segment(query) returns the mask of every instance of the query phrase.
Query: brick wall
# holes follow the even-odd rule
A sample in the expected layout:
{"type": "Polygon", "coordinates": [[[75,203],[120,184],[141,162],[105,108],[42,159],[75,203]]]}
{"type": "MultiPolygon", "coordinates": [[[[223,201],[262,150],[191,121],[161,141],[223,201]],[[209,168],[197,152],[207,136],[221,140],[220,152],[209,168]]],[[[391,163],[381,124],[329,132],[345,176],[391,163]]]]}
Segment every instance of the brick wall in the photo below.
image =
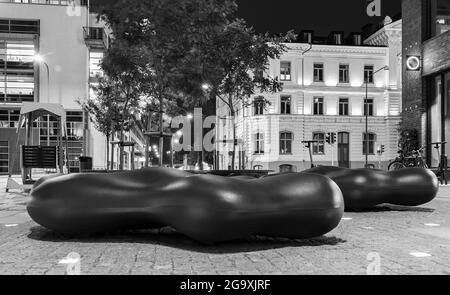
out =
{"type": "Polygon", "coordinates": [[[402,44],[403,50],[403,107],[402,113],[403,121],[403,127],[418,129],[420,138],[424,138],[425,130],[422,129],[422,116],[426,111],[425,98],[425,85],[424,85],[421,71],[406,71],[406,60],[407,56],[423,56],[422,45],[425,35],[425,19],[424,15],[426,1],[422,0],[402,0],[403,32],[402,44]]]}

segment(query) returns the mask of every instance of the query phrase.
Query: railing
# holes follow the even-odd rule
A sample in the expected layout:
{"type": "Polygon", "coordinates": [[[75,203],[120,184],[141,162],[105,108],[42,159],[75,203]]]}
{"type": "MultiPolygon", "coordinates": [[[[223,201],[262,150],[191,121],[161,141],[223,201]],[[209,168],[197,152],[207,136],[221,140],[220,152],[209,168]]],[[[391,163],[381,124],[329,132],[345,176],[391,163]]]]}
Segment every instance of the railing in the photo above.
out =
{"type": "Polygon", "coordinates": [[[98,46],[107,48],[108,46],[108,38],[106,33],[104,29],[99,27],[83,27],[84,33],[84,37],[86,42],[89,46],[100,47],[98,46]]]}

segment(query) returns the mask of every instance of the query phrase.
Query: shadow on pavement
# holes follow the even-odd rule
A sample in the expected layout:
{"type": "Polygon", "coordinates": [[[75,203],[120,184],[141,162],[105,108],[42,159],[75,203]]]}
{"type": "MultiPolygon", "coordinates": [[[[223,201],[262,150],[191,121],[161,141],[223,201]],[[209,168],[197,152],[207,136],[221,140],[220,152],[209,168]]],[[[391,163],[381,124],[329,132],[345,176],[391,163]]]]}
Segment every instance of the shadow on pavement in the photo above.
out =
{"type": "Polygon", "coordinates": [[[216,254],[220,254],[261,251],[290,247],[322,246],[327,245],[332,246],[347,242],[346,241],[335,237],[320,237],[312,239],[298,240],[274,238],[257,236],[246,239],[209,245],[200,244],[190,239],[170,228],[165,228],[158,230],[126,231],[117,232],[106,234],[101,234],[85,236],[79,236],[63,235],[39,226],[31,227],[31,231],[28,237],[34,240],[50,242],[107,243],[135,243],[159,245],[167,246],[196,252],[216,254]]]}
{"type": "Polygon", "coordinates": [[[429,208],[416,207],[400,206],[387,204],[383,204],[378,206],[374,208],[357,210],[346,210],[347,212],[358,213],[383,212],[417,212],[432,213],[436,210],[435,209],[429,208]]]}

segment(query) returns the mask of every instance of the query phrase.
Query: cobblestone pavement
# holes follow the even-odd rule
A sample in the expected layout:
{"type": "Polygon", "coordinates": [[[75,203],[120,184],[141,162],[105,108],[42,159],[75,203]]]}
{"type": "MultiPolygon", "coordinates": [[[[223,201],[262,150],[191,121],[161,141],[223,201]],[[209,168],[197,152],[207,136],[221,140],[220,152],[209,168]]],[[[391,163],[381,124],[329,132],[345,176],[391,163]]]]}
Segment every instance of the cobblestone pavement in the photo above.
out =
{"type": "Polygon", "coordinates": [[[158,231],[125,232],[93,237],[76,238],[58,235],[39,226],[30,220],[25,209],[27,198],[26,194],[12,193],[6,194],[3,190],[6,178],[0,178],[0,274],[65,274],[67,267],[63,260],[72,252],[78,253],[80,257],[81,274],[221,274],[225,275],[244,274],[366,274],[372,257],[369,253],[378,253],[381,264],[381,274],[450,274],[450,187],[442,187],[438,198],[431,203],[417,208],[409,208],[388,206],[378,208],[370,212],[346,213],[339,227],[324,237],[308,240],[292,240],[255,237],[240,241],[212,246],[201,246],[169,229],[158,231]]]}

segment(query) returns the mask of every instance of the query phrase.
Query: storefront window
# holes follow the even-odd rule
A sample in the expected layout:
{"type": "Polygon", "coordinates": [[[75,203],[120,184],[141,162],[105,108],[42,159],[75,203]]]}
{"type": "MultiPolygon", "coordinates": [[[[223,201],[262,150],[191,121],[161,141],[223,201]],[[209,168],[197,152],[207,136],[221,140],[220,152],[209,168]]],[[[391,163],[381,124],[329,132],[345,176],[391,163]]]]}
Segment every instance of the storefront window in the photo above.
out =
{"type": "MultiPolygon", "coordinates": [[[[442,82],[440,75],[432,80],[431,94],[430,109],[431,124],[430,128],[431,134],[431,142],[433,143],[442,141],[442,97],[441,92],[442,86],[441,88],[442,82]]],[[[438,167],[439,163],[437,153],[433,150],[431,153],[431,167],[438,167]]]]}
{"type": "Polygon", "coordinates": [[[445,94],[444,92],[445,108],[445,141],[448,143],[445,145],[445,149],[444,152],[447,157],[450,157],[450,73],[447,73],[444,77],[445,83],[444,88],[445,94]]]}
{"type": "Polygon", "coordinates": [[[431,29],[432,36],[437,36],[446,32],[450,30],[450,0],[431,0],[431,12],[432,14],[431,19],[433,20],[432,25],[432,31],[431,29]]]}

